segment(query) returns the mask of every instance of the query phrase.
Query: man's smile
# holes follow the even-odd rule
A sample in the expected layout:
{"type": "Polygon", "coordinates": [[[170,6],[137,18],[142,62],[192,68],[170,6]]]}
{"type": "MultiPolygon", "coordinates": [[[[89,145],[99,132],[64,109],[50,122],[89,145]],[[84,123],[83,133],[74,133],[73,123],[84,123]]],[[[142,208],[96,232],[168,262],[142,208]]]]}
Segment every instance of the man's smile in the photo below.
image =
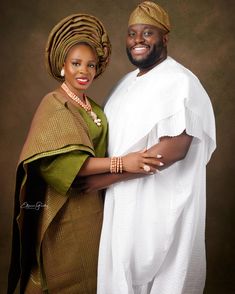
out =
{"type": "Polygon", "coordinates": [[[137,45],[131,48],[131,50],[132,54],[135,55],[141,55],[146,54],[149,50],[150,47],[146,45],[137,45]]]}

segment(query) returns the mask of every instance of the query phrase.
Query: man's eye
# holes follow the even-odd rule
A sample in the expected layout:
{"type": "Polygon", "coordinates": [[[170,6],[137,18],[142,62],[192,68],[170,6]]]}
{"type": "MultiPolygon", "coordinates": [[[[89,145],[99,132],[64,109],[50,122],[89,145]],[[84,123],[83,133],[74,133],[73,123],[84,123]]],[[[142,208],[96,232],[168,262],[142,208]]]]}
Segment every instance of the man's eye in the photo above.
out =
{"type": "Polygon", "coordinates": [[[129,31],[128,36],[131,37],[135,36],[135,33],[134,32],[130,32],[129,31]]]}
{"type": "Polygon", "coordinates": [[[153,35],[152,34],[152,32],[146,31],[146,33],[145,31],[143,35],[146,37],[153,35]]]}

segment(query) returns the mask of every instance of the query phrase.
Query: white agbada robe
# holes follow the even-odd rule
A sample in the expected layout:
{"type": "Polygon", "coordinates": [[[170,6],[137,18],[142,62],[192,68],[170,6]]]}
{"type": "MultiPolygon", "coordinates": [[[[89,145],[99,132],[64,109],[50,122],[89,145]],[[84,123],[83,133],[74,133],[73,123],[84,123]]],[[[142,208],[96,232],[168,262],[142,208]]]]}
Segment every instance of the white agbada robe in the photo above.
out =
{"type": "Polygon", "coordinates": [[[185,130],[190,135],[194,137],[186,157],[160,172],[147,177],[114,184],[107,189],[105,201],[104,216],[100,247],[98,273],[98,294],[203,294],[205,279],[205,248],[204,239],[206,202],[205,197],[206,166],[215,148],[215,129],[214,116],[209,97],[195,75],[172,58],[168,58],[144,75],[137,77],[138,69],[125,76],[113,91],[105,107],[105,112],[109,122],[109,156],[121,156],[133,151],[139,151],[146,147],[149,148],[159,142],[160,138],[164,136],[178,136],[185,130]]]}

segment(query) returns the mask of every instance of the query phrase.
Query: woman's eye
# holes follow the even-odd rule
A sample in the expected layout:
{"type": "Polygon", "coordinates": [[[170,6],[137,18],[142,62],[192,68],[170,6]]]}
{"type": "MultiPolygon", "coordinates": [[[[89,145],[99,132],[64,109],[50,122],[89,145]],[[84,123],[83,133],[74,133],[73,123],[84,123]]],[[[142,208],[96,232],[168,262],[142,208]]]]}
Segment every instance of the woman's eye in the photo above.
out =
{"type": "Polygon", "coordinates": [[[80,65],[79,64],[78,62],[72,62],[72,65],[76,67],[80,65]]]}
{"type": "Polygon", "coordinates": [[[95,68],[97,66],[94,64],[89,64],[90,69],[91,68],[95,68]]]}

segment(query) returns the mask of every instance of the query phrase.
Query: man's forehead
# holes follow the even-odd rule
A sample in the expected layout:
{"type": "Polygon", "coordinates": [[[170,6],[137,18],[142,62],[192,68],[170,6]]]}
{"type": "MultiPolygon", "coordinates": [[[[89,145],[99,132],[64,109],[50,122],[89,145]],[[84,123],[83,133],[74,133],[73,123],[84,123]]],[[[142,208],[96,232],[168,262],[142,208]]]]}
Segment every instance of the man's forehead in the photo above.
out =
{"type": "Polygon", "coordinates": [[[157,30],[159,29],[155,26],[147,24],[143,24],[139,23],[141,24],[135,24],[131,25],[128,27],[128,31],[135,30],[141,30],[150,29],[157,30]]]}

